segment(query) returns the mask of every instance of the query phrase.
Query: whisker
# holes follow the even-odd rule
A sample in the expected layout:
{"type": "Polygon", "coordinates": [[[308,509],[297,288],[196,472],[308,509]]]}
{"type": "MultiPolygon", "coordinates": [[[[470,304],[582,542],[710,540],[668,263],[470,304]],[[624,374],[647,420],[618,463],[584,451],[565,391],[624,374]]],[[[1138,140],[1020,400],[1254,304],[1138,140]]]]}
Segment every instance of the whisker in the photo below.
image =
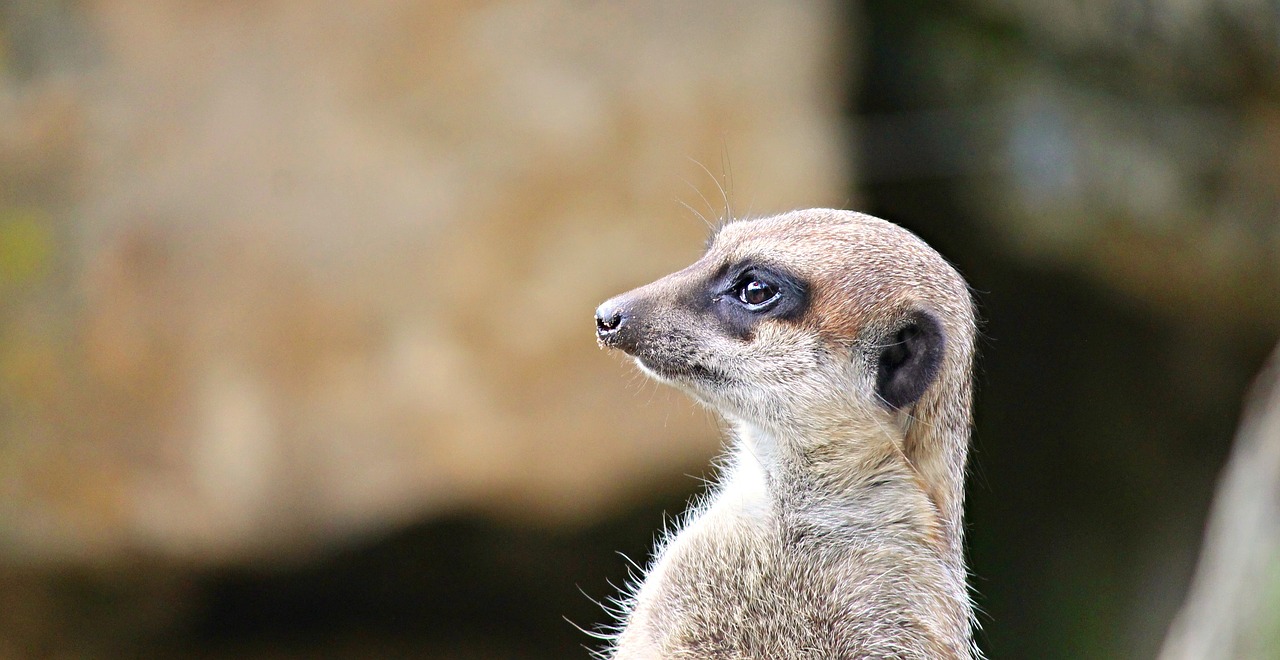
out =
{"type": "Polygon", "coordinates": [[[691,158],[691,160],[700,167],[715,184],[722,197],[724,203],[726,216],[722,222],[726,223],[732,220],[731,204],[727,192],[719,179],[701,162],[691,158]]]}
{"type": "Polygon", "coordinates": [[[726,138],[721,134],[722,158],[721,168],[725,175],[725,188],[727,188],[727,194],[725,195],[726,213],[731,221],[734,217],[731,201],[733,190],[733,169],[726,138]]]}
{"type": "MultiPolygon", "coordinates": [[[[721,223],[719,216],[714,207],[699,187],[685,179],[685,184],[691,188],[699,197],[707,207],[709,213],[717,218],[717,224],[721,223]]],[[[698,163],[700,167],[702,164],[698,163]]]]}
{"type": "Polygon", "coordinates": [[[716,232],[714,225],[702,214],[696,210],[690,205],[681,200],[677,199],[676,201],[701,220],[712,234],[716,232]]]}

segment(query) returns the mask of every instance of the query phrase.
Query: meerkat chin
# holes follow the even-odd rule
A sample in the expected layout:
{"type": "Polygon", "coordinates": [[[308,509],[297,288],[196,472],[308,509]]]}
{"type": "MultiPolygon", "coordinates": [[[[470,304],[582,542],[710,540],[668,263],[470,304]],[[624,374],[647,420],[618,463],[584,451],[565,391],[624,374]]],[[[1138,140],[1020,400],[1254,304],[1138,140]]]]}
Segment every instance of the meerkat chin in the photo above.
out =
{"type": "Polygon", "coordinates": [[[603,303],[595,312],[599,345],[628,353],[646,374],[682,389],[723,416],[734,429],[731,450],[716,484],[658,546],[641,582],[628,597],[618,631],[605,655],[616,659],[965,658],[976,657],[963,551],[963,485],[970,434],[975,317],[967,283],[941,256],[912,233],[885,221],[855,212],[816,209],[730,223],[721,228],[705,255],[691,266],[603,303]]]}

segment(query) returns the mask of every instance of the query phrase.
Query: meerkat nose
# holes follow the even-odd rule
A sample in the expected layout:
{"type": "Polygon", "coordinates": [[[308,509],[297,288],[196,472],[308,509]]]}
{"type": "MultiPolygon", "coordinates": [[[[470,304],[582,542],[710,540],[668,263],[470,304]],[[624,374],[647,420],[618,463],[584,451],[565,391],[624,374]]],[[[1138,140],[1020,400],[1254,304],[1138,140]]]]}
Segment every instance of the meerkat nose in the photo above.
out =
{"type": "Polygon", "coordinates": [[[605,335],[616,333],[627,319],[622,316],[622,312],[612,301],[603,304],[595,309],[595,335],[603,339],[605,335]]]}
{"type": "Polygon", "coordinates": [[[626,322],[628,317],[624,314],[622,308],[613,300],[609,300],[598,307],[595,313],[595,317],[598,341],[608,344],[612,344],[620,330],[626,322]]]}

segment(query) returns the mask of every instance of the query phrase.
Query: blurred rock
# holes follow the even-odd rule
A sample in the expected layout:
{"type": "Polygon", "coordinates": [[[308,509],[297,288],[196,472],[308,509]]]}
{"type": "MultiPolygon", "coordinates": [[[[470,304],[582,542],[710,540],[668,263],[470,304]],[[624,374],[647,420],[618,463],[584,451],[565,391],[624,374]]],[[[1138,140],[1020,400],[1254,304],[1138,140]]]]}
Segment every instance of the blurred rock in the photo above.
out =
{"type": "Polygon", "coordinates": [[[40,273],[6,289],[0,319],[0,548],[11,557],[42,560],[96,557],[135,550],[205,560],[285,550],[455,508],[565,520],[593,516],[634,496],[651,475],[699,469],[718,442],[710,419],[674,394],[641,383],[628,364],[595,350],[590,314],[599,300],[692,261],[714,217],[847,202],[836,36],[832,9],[822,2],[602,3],[301,2],[106,1],[80,4],[20,2],[5,7],[0,78],[0,209],[33,209],[43,221],[41,269],[29,270],[23,251],[0,269],[40,273]]]}

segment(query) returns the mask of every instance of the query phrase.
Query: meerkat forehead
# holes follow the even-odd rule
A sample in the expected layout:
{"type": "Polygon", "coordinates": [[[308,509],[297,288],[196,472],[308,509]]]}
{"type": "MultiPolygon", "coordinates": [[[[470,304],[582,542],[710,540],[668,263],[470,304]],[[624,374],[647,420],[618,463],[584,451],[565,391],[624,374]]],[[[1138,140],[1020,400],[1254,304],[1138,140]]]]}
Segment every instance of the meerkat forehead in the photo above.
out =
{"type": "Polygon", "coordinates": [[[764,218],[734,221],[724,226],[716,235],[708,254],[731,262],[765,258],[782,261],[813,276],[839,275],[849,272],[890,278],[916,271],[915,275],[925,275],[942,261],[931,248],[913,234],[887,221],[854,212],[820,209],[793,212],[764,218]]]}

